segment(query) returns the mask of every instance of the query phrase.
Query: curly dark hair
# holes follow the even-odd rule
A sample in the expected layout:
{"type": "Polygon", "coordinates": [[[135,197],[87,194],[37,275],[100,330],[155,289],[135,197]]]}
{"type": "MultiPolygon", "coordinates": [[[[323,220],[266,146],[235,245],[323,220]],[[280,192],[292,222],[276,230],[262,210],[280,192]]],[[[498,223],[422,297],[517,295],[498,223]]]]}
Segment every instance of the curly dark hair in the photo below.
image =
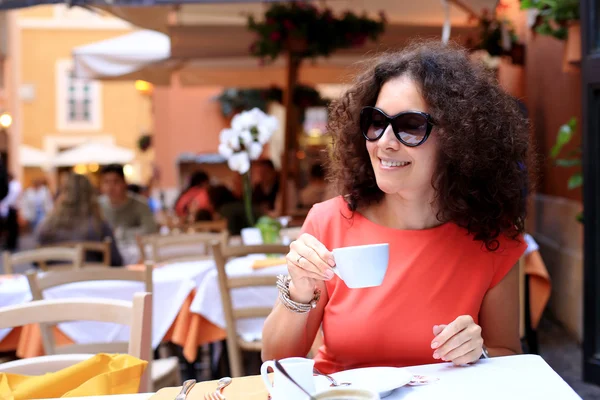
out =
{"type": "Polygon", "coordinates": [[[366,64],[364,71],[357,76],[351,88],[330,106],[329,130],[333,138],[332,156],[328,166],[330,179],[337,184],[352,212],[380,201],[385,195],[378,187],[359,123],[360,110],[365,106],[375,106],[381,86],[389,80],[402,76],[409,76],[418,85],[435,123],[433,134],[437,136],[439,147],[438,162],[432,180],[438,212],[437,217],[440,222],[453,222],[466,229],[490,251],[498,250],[500,233],[516,240],[523,231],[526,211],[526,196],[529,189],[529,123],[519,108],[516,100],[500,88],[491,74],[483,67],[472,62],[464,48],[454,44],[444,45],[436,41],[420,41],[413,43],[401,51],[385,54],[366,64]]]}

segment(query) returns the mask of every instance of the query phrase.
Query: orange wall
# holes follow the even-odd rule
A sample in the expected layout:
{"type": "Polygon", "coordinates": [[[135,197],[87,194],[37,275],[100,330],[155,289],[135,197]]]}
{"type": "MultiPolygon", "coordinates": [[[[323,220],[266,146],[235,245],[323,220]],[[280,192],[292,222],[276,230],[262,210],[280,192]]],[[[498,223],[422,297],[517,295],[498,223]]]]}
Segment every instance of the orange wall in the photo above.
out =
{"type": "Polygon", "coordinates": [[[160,171],[161,178],[159,186],[165,188],[179,186],[178,170],[176,162],[181,153],[216,153],[218,148],[220,131],[227,126],[227,120],[221,115],[219,103],[211,99],[221,93],[224,88],[218,87],[199,86],[193,87],[182,87],[175,83],[168,87],[154,87],[153,100],[155,161],[160,171]]]}
{"type": "Polygon", "coordinates": [[[133,82],[108,82],[102,85],[102,126],[101,130],[88,132],[74,131],[58,131],[55,108],[56,100],[56,61],[60,59],[70,59],[74,47],[91,43],[129,33],[128,31],[117,31],[87,30],[83,31],[61,30],[24,29],[21,33],[22,47],[21,57],[22,73],[22,81],[35,85],[35,100],[30,102],[22,102],[23,114],[22,142],[43,149],[45,135],[56,134],[72,136],[102,134],[114,135],[117,145],[135,148],[138,137],[144,131],[150,130],[152,125],[151,116],[148,110],[148,100],[135,89],[133,82]]]}
{"type": "MultiPolygon", "coordinates": [[[[537,35],[532,37],[527,46],[526,73],[527,86],[526,93],[526,101],[534,127],[534,137],[539,156],[538,187],[538,192],[551,195],[565,197],[575,200],[581,200],[581,190],[568,190],[567,181],[575,169],[568,169],[554,166],[552,162],[548,157],[550,150],[554,144],[559,127],[574,116],[581,121],[581,76],[579,71],[565,73],[562,69],[562,60],[565,43],[546,36],[537,35]]],[[[570,148],[576,147],[580,142],[579,132],[570,148]]]]}

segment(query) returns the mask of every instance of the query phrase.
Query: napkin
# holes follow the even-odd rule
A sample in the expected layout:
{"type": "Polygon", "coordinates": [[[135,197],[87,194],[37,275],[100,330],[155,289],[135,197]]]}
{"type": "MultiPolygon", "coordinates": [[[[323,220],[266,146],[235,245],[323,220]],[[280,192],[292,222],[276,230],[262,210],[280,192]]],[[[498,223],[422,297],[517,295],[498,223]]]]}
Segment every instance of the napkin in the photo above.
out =
{"type": "Polygon", "coordinates": [[[285,265],[286,263],[286,258],[267,258],[263,259],[259,259],[255,260],[254,261],[252,265],[252,269],[259,269],[271,267],[276,266],[285,265]]]}
{"type": "Polygon", "coordinates": [[[147,365],[147,362],[126,354],[98,354],[88,359],[56,372],[38,376],[30,376],[6,373],[0,373],[0,400],[24,400],[40,398],[60,398],[125,394],[137,394],[142,375],[147,365]]]}

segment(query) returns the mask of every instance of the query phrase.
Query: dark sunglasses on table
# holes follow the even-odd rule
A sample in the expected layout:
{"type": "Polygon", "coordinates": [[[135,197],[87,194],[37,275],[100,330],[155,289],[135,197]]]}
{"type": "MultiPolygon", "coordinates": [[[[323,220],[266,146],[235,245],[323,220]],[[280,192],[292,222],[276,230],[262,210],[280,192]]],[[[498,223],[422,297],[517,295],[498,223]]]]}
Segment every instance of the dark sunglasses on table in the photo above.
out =
{"type": "Polygon", "coordinates": [[[360,125],[362,133],[366,140],[371,141],[375,141],[381,138],[387,128],[390,124],[396,138],[405,146],[414,147],[421,145],[426,141],[434,125],[431,116],[426,113],[414,111],[409,111],[400,113],[393,116],[389,116],[377,107],[366,106],[361,110],[360,119],[360,125]]]}

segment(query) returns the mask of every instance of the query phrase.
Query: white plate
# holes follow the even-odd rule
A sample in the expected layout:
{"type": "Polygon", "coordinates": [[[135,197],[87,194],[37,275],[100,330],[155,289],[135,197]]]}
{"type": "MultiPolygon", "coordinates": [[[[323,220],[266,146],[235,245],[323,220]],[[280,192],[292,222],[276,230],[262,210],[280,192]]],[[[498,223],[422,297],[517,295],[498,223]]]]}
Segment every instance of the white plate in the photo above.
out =
{"type": "MultiPolygon", "coordinates": [[[[344,382],[350,382],[352,387],[367,389],[379,393],[381,399],[391,394],[394,390],[407,384],[412,380],[413,376],[410,372],[405,369],[390,367],[372,367],[370,368],[362,368],[338,372],[330,375],[339,383],[344,382]]],[[[318,375],[315,379],[315,384],[317,392],[324,390],[329,388],[329,381],[324,377],[318,375]]]]}

